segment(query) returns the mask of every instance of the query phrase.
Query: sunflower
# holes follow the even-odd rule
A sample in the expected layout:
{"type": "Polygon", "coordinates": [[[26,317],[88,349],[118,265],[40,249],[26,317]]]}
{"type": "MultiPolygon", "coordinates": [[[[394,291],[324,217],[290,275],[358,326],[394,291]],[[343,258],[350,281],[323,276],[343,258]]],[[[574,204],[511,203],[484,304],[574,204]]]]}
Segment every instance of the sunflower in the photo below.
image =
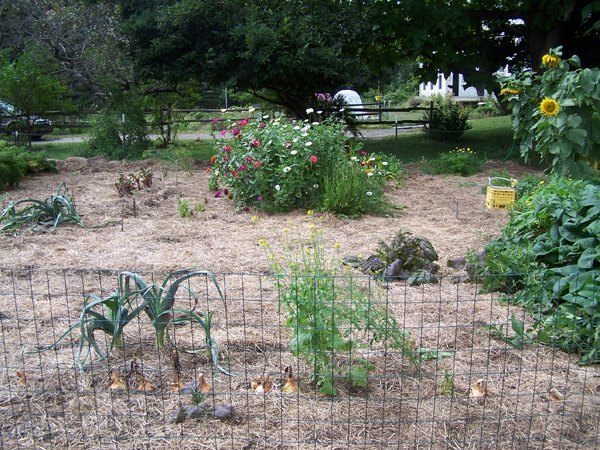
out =
{"type": "Polygon", "coordinates": [[[546,116],[556,116],[560,110],[560,106],[556,100],[546,97],[541,102],[539,107],[541,112],[546,116]]]}
{"type": "Polygon", "coordinates": [[[550,68],[554,68],[558,67],[561,61],[560,57],[548,54],[545,54],[542,58],[542,64],[547,67],[550,68]]]}

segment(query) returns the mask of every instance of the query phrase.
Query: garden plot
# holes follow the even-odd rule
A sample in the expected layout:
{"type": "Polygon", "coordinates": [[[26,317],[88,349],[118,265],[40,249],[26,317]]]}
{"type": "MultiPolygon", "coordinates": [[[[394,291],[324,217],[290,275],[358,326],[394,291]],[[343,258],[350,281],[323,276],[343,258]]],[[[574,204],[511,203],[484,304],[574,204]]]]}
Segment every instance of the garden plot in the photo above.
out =
{"type": "MultiPolygon", "coordinates": [[[[59,174],[26,179],[10,198],[44,198],[64,180],[73,194],[86,227],[63,226],[50,233],[26,233],[0,237],[3,259],[0,274],[2,370],[0,443],[5,447],[107,448],[205,447],[210,448],[371,448],[375,447],[500,448],[594,447],[598,439],[598,369],[577,366],[575,357],[547,347],[527,345],[519,350],[494,336],[487,323],[510,325],[512,314],[528,322],[521,309],[501,304],[493,294],[480,294],[475,284],[453,284],[445,261],[480,247],[498,235],[508,213],[486,208],[482,189],[489,173],[467,178],[426,176],[413,169],[402,187],[388,186],[389,199],[407,206],[394,217],[370,217],[349,221],[299,210],[285,215],[268,215],[253,211],[236,211],[230,199],[213,197],[206,187],[207,176],[201,167],[188,174],[147,162],[157,177],[153,185],[122,201],[114,187],[119,171],[136,173],[142,167],[86,163],[81,167],[64,167],[59,174]],[[402,226],[431,240],[440,257],[442,283],[418,286],[361,279],[361,290],[373,295],[411,336],[422,356],[420,374],[399,351],[382,344],[369,344],[369,334],[358,334],[356,339],[364,344],[354,355],[372,363],[367,388],[358,388],[339,378],[337,397],[322,396],[309,381],[310,365],[289,353],[290,330],[284,326],[285,314],[278,306],[278,290],[259,240],[264,238],[276,252],[285,234],[304,238],[310,225],[320,226],[329,245],[328,254],[370,255],[380,239],[390,239],[402,226]],[[133,270],[158,283],[171,270],[194,267],[214,272],[227,301],[223,303],[213,288],[196,283],[197,301],[181,290],[177,303],[183,308],[200,308],[214,313],[212,336],[220,345],[220,362],[231,376],[216,371],[204,347],[203,329],[192,324],[170,328],[171,341],[157,351],[153,327],[143,314],[126,329],[124,350],[114,350],[106,361],[91,355],[80,372],[75,361],[80,338],[77,330],[52,350],[44,350],[78,319],[84,294],[108,295],[116,286],[116,270],[133,270]],[[183,385],[203,375],[209,386],[204,394],[205,413],[172,424],[177,408],[192,404],[192,397],[173,388],[176,371],[183,385]],[[178,197],[205,206],[188,218],[180,218],[177,212],[178,197]],[[218,405],[233,406],[234,413],[218,419],[210,412],[218,405]],[[286,368],[291,366],[298,389],[285,392],[286,368]],[[111,371],[118,374],[126,388],[112,389],[111,371]],[[142,390],[140,375],[148,384],[142,390]],[[196,355],[185,352],[200,347],[196,355]]],[[[522,175],[521,167],[501,166],[517,177],[522,175]]],[[[344,354],[335,363],[344,364],[344,354]]]]}

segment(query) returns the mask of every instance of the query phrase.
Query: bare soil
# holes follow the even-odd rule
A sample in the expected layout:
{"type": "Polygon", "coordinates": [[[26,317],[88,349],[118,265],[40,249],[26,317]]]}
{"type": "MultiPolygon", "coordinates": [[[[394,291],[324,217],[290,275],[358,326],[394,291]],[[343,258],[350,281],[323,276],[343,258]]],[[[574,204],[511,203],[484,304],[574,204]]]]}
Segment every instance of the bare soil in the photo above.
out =
{"type": "MultiPolygon", "coordinates": [[[[577,366],[577,357],[552,348],[528,345],[518,350],[491,334],[487,323],[509,325],[512,313],[530,323],[531,318],[519,308],[499,302],[497,294],[481,294],[476,284],[453,284],[449,278],[457,273],[446,266],[446,261],[481,247],[499,235],[509,213],[484,207],[486,178],[502,169],[518,179],[531,170],[511,163],[488,163],[485,172],[471,177],[428,176],[412,165],[403,185],[388,184],[386,194],[392,203],[406,205],[393,216],[343,220],[328,214],[295,211],[286,215],[237,210],[228,198],[216,198],[207,188],[206,167],[200,162],[188,172],[150,160],[134,164],[94,159],[71,158],[60,164],[60,173],[26,178],[9,198],[46,198],[63,180],[75,198],[86,227],[63,226],[50,233],[23,232],[13,236],[0,236],[0,314],[2,353],[0,399],[0,446],[75,448],[349,448],[592,448],[598,444],[600,370],[577,366]],[[442,283],[420,286],[364,280],[365,292],[377,292],[400,325],[410,332],[416,347],[445,351],[448,357],[424,359],[420,375],[399,352],[373,343],[355,353],[374,364],[367,389],[358,389],[340,380],[338,397],[323,397],[309,381],[309,365],[290,354],[284,314],[278,307],[277,288],[269,275],[269,263],[258,241],[264,238],[277,252],[286,236],[306,237],[310,225],[320,226],[331,255],[371,255],[380,240],[389,240],[401,227],[429,239],[440,256],[442,283]],[[54,351],[40,351],[77,320],[84,293],[106,294],[116,287],[113,271],[130,270],[158,278],[171,270],[193,267],[214,272],[227,297],[226,308],[213,286],[194,286],[205,308],[214,312],[213,338],[220,342],[220,359],[233,375],[216,374],[207,355],[179,352],[182,382],[186,383],[203,373],[211,387],[205,398],[208,411],[216,405],[232,405],[236,414],[222,420],[206,414],[179,424],[170,422],[179,406],[190,405],[190,396],[173,391],[175,344],[156,350],[152,328],[144,316],[126,330],[126,349],[114,351],[106,361],[90,357],[82,374],[74,363],[79,340],[77,331],[54,351]],[[153,169],[155,183],[122,200],[114,187],[120,173],[135,173],[144,167],[153,169]],[[180,218],[176,209],[179,197],[205,206],[188,218],[180,218]],[[284,367],[291,365],[300,390],[283,393],[284,367]],[[139,379],[130,372],[133,360],[155,389],[139,390],[139,379]],[[253,389],[258,379],[269,374],[274,387],[264,395],[253,389]],[[129,388],[111,391],[109,374],[115,369],[129,388]],[[475,385],[486,386],[481,397],[474,396],[475,385]]],[[[188,326],[170,330],[177,349],[198,347],[205,339],[200,328],[188,326]]]]}

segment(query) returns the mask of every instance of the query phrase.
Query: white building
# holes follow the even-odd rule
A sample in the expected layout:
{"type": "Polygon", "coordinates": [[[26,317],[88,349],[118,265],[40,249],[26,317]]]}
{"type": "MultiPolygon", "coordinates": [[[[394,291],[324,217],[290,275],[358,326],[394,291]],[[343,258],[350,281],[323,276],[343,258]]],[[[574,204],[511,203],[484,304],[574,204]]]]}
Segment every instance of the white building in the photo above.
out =
{"type": "MultiPolygon", "coordinates": [[[[477,100],[491,95],[486,89],[478,89],[473,86],[469,86],[462,74],[450,73],[447,78],[444,74],[438,73],[437,79],[436,83],[430,82],[419,84],[419,97],[424,98],[430,97],[436,95],[452,95],[458,101],[468,102],[477,100]]],[[[504,76],[510,76],[507,65],[506,67],[496,72],[496,74],[504,76]]]]}

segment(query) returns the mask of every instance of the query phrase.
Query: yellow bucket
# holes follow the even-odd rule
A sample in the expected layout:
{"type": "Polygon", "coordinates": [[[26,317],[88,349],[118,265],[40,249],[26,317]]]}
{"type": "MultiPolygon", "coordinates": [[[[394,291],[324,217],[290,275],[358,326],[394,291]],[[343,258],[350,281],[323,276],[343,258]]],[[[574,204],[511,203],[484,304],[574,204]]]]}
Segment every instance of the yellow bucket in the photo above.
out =
{"type": "Polygon", "coordinates": [[[514,186],[516,186],[517,180],[500,177],[489,177],[488,181],[486,197],[486,206],[490,209],[507,209],[516,201],[516,190],[514,186]],[[504,186],[496,184],[500,179],[508,182],[511,186],[504,186]]]}

